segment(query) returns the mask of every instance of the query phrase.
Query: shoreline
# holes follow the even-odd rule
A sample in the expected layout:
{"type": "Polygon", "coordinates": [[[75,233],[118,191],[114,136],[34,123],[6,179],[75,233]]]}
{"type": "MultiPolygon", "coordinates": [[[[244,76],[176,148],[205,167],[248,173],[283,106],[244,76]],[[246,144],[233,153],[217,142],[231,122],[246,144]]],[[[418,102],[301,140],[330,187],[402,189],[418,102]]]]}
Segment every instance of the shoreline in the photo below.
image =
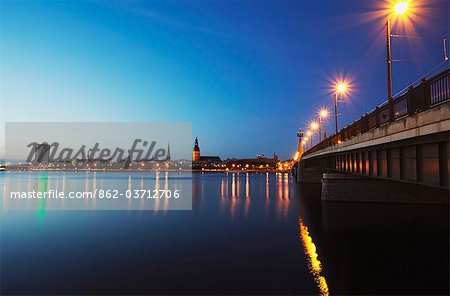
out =
{"type": "Polygon", "coordinates": [[[158,172],[167,172],[176,173],[176,172],[183,173],[214,173],[262,173],[260,174],[269,173],[288,173],[291,171],[286,170],[282,171],[272,170],[263,170],[265,171],[257,170],[181,170],[183,171],[177,170],[133,170],[111,169],[107,170],[83,169],[76,169],[78,170],[70,169],[8,169],[4,170],[0,170],[0,172],[139,172],[143,173],[158,172]]]}

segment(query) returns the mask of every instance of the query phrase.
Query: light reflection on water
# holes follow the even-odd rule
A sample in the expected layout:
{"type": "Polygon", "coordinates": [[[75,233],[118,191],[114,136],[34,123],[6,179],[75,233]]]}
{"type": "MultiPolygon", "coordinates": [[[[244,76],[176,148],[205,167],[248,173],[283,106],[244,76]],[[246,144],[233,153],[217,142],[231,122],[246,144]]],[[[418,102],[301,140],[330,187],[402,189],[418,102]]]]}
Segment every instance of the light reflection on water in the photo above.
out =
{"type": "MultiPolygon", "coordinates": [[[[270,207],[274,207],[275,215],[276,219],[285,219],[286,222],[289,217],[289,206],[290,200],[289,196],[291,180],[288,173],[270,174],[232,173],[226,173],[222,174],[214,174],[214,178],[220,179],[220,192],[218,193],[220,204],[220,216],[224,216],[224,211],[228,209],[230,221],[233,221],[237,213],[243,213],[239,217],[246,221],[252,208],[252,204],[255,199],[259,202],[254,207],[260,207],[262,202],[266,219],[269,214],[270,207]],[[271,196],[271,192],[270,187],[275,188],[274,193],[276,194],[271,196]]],[[[204,187],[205,183],[198,184],[199,179],[194,176],[193,185],[194,198],[199,201],[205,198],[203,191],[199,193],[198,186],[204,187]]]]}
{"type": "Polygon", "coordinates": [[[190,174],[182,173],[157,172],[144,174],[139,172],[120,173],[116,172],[109,173],[105,172],[52,172],[42,171],[38,172],[11,172],[3,173],[3,193],[2,200],[3,210],[93,210],[159,210],[166,211],[176,209],[191,209],[192,182],[190,174]],[[41,198],[37,199],[27,198],[11,199],[10,191],[17,192],[38,192],[52,194],[63,191],[67,196],[69,192],[81,194],[89,193],[97,198],[41,198]],[[156,192],[158,196],[160,190],[170,194],[170,198],[147,198],[156,192]],[[178,189],[180,198],[175,199],[172,194],[178,189]],[[106,198],[108,194],[117,198],[106,198]],[[99,197],[101,193],[104,198],[99,197]]]}
{"type": "Polygon", "coordinates": [[[324,296],[328,296],[330,293],[325,277],[321,275],[322,269],[322,264],[318,258],[317,249],[309,232],[307,227],[300,218],[299,221],[299,228],[300,238],[306,255],[308,259],[308,266],[311,273],[314,277],[314,279],[319,289],[319,294],[324,296]]]}
{"type": "MultiPolygon", "coordinates": [[[[200,173],[192,175],[192,211],[169,211],[169,201],[162,200],[154,204],[153,211],[46,211],[53,201],[42,202],[38,211],[26,212],[7,211],[7,201],[2,199],[3,212],[1,216],[2,294],[111,294],[115,293],[138,294],[236,294],[349,294],[448,293],[448,207],[417,205],[351,204],[320,202],[320,187],[293,184],[289,174],[200,173]],[[430,250],[426,258],[418,254],[425,249],[430,250]],[[397,268],[389,268],[391,262],[398,262],[397,268]]],[[[75,188],[79,190],[93,190],[117,183],[118,174],[96,173],[63,174],[57,177],[44,173],[24,174],[26,188],[43,190],[75,188]]],[[[150,177],[141,173],[121,173],[120,178],[125,188],[171,188],[171,174],[161,172],[150,177]]],[[[18,186],[7,174],[0,174],[0,182],[3,192],[18,186]]],[[[89,205],[98,208],[94,201],[88,201],[89,205]]],[[[174,188],[181,188],[175,181],[174,188]]],[[[130,203],[125,209],[131,209],[130,203]]]]}

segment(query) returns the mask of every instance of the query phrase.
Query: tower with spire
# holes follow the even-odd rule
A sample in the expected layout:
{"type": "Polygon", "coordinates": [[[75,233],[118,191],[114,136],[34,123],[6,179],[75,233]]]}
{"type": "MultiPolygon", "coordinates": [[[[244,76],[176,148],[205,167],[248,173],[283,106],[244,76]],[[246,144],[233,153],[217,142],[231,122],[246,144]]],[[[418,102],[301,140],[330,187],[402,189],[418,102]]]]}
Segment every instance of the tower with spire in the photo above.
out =
{"type": "Polygon", "coordinates": [[[166,156],[166,161],[170,161],[171,160],[170,147],[170,142],[168,142],[168,144],[166,156]]]}
{"type": "Polygon", "coordinates": [[[196,136],[195,141],[195,143],[192,154],[192,161],[199,161],[200,159],[200,150],[198,144],[198,139],[196,136]]]}

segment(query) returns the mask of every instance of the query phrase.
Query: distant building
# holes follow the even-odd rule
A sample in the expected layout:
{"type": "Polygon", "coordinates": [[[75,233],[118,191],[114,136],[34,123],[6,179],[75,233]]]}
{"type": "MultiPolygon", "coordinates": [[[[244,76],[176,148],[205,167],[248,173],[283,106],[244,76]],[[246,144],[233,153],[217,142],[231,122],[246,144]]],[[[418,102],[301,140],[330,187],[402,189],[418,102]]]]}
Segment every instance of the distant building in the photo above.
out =
{"type": "Polygon", "coordinates": [[[192,167],[193,171],[236,171],[259,172],[275,172],[280,170],[280,164],[282,169],[283,167],[278,157],[275,153],[272,158],[268,158],[263,154],[258,154],[256,158],[240,159],[229,159],[222,161],[219,156],[202,156],[200,153],[200,149],[198,143],[198,138],[195,138],[195,143],[192,154],[192,167]]]}
{"type": "Polygon", "coordinates": [[[200,153],[200,149],[198,143],[198,139],[196,136],[195,143],[192,154],[193,163],[192,164],[193,169],[210,168],[214,168],[218,166],[221,162],[221,160],[219,156],[201,156],[200,153]]]}
{"type": "Polygon", "coordinates": [[[202,162],[219,162],[221,161],[220,157],[216,156],[200,156],[200,157],[199,161],[202,162]]]}
{"type": "Polygon", "coordinates": [[[200,150],[198,144],[198,139],[196,136],[195,143],[192,154],[192,161],[195,162],[200,160],[200,150]]]}
{"type": "Polygon", "coordinates": [[[219,156],[201,156],[200,153],[200,149],[198,143],[198,139],[196,136],[195,143],[193,150],[192,157],[193,162],[220,162],[221,160],[219,156]]]}
{"type": "Polygon", "coordinates": [[[168,143],[167,151],[166,156],[166,161],[171,161],[170,147],[170,143],[168,143]]]}
{"type": "Polygon", "coordinates": [[[227,167],[231,169],[239,169],[256,170],[265,169],[263,170],[272,169],[276,169],[278,165],[279,161],[278,155],[274,154],[273,158],[260,157],[262,156],[258,154],[257,158],[243,159],[237,159],[229,160],[227,163],[227,167]]]}

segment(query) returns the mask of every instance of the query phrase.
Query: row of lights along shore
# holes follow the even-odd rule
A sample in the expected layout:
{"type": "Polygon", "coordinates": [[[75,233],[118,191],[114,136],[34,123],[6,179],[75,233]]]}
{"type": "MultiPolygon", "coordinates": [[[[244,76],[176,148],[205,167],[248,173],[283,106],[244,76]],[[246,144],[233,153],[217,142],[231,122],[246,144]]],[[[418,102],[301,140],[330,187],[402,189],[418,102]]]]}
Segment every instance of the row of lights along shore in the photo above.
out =
{"type": "MultiPolygon", "coordinates": [[[[392,69],[391,46],[391,37],[396,35],[391,35],[391,23],[393,16],[398,18],[406,14],[407,11],[410,10],[410,5],[408,1],[401,1],[389,6],[386,21],[386,39],[387,61],[387,79],[388,83],[387,87],[388,91],[388,99],[390,118],[393,119],[393,112],[392,79],[392,69]]],[[[327,137],[326,130],[326,123],[330,116],[330,109],[326,107],[321,107],[317,113],[315,118],[309,121],[305,134],[301,133],[303,137],[300,144],[307,149],[309,141],[309,148],[312,148],[315,134],[316,132],[318,135],[318,141],[320,142],[327,137]]],[[[338,101],[340,97],[344,97],[349,94],[352,86],[351,79],[340,78],[333,81],[332,89],[334,100],[334,114],[335,134],[338,134],[339,129],[338,124],[338,101]]],[[[294,161],[298,160],[300,154],[298,150],[294,157],[294,161]]]]}

